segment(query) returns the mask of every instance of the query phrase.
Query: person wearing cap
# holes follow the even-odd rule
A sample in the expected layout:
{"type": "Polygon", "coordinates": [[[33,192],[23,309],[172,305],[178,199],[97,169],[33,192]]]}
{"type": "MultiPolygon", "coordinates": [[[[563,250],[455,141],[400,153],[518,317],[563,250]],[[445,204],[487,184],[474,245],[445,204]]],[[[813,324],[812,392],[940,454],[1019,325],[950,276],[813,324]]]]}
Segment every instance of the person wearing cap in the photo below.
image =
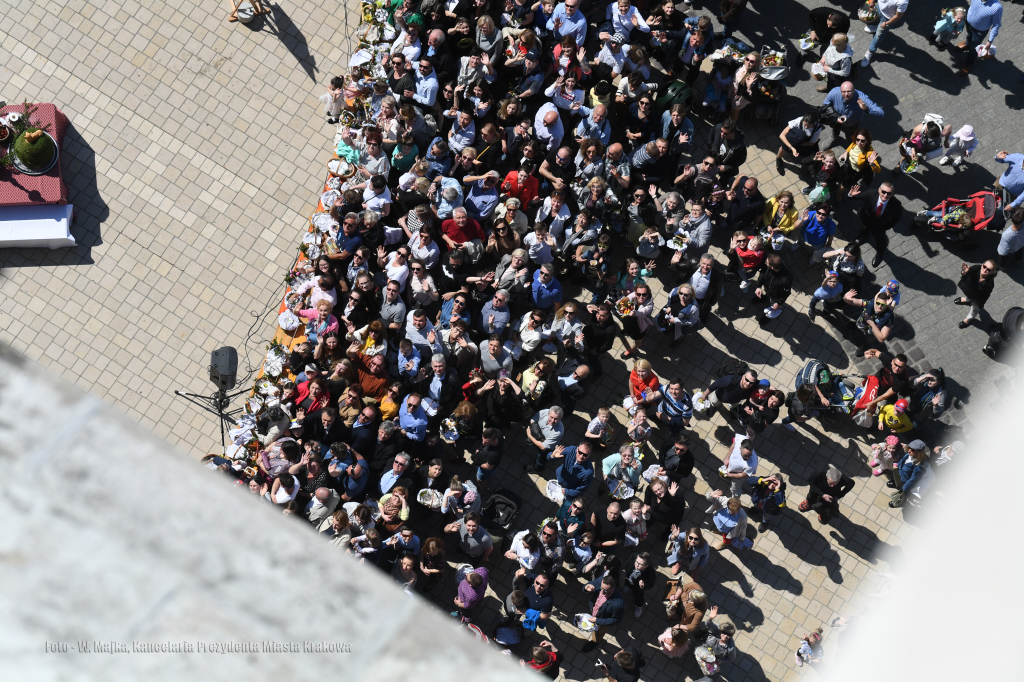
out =
{"type": "Polygon", "coordinates": [[[905,433],[912,430],[915,426],[913,422],[906,413],[909,407],[909,401],[905,399],[899,399],[894,404],[884,405],[879,412],[877,428],[880,432],[888,429],[892,434],[905,433]]]}
{"type": "Polygon", "coordinates": [[[969,125],[965,125],[960,129],[947,139],[948,146],[943,156],[939,161],[939,164],[944,166],[952,162],[954,167],[961,166],[977,147],[979,142],[975,136],[973,127],[969,125]]]}
{"type": "Polygon", "coordinates": [[[855,484],[853,479],[842,473],[835,465],[829,464],[826,470],[818,472],[809,479],[809,489],[804,501],[799,504],[799,510],[803,512],[814,511],[818,514],[818,521],[827,525],[833,516],[839,515],[839,501],[852,490],[855,484]]]}
{"type": "Polygon", "coordinates": [[[883,443],[877,443],[872,446],[872,458],[868,464],[872,467],[876,467],[871,471],[874,476],[882,475],[885,471],[891,468],[892,463],[898,459],[897,453],[901,453],[900,442],[899,438],[895,435],[888,435],[883,443]]]}
{"type": "Polygon", "coordinates": [[[812,322],[816,316],[816,307],[819,302],[823,302],[826,309],[830,308],[834,309],[842,305],[842,300],[843,286],[839,281],[838,273],[833,270],[826,270],[822,285],[814,291],[806,313],[812,322]]]}
{"type": "Polygon", "coordinates": [[[912,491],[930,465],[928,461],[929,453],[927,446],[924,441],[917,439],[904,446],[905,454],[882,473],[888,478],[887,487],[897,490],[888,505],[891,508],[898,508],[903,505],[906,494],[912,491]]]}
{"type": "Polygon", "coordinates": [[[884,292],[889,294],[891,308],[894,309],[899,305],[901,298],[900,283],[894,279],[890,279],[880,288],[879,293],[884,292]]]}
{"type": "Polygon", "coordinates": [[[935,447],[932,453],[936,456],[934,462],[935,466],[940,466],[953,461],[954,457],[960,457],[966,449],[966,445],[961,441],[957,440],[944,447],[935,447]]]}
{"type": "Polygon", "coordinates": [[[611,81],[621,74],[626,64],[629,46],[624,35],[620,33],[616,33],[605,39],[602,47],[595,59],[590,62],[594,76],[598,80],[604,80],[611,81]]]}
{"type": "Polygon", "coordinates": [[[517,97],[524,100],[534,96],[543,91],[544,74],[540,67],[540,58],[538,50],[532,49],[526,52],[523,64],[523,73],[519,78],[517,83],[512,89],[516,94],[517,97]]]}

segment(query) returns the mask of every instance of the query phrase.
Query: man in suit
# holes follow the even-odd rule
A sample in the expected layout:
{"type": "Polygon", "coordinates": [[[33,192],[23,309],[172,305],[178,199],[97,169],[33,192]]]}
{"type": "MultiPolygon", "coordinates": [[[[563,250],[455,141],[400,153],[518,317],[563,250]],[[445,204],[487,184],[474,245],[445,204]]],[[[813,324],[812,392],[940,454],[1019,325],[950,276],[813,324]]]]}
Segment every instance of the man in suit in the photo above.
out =
{"type": "Polygon", "coordinates": [[[427,55],[433,57],[435,64],[435,69],[439,82],[443,83],[453,79],[457,74],[458,69],[455,64],[455,60],[450,48],[446,42],[445,33],[439,29],[434,29],[428,33],[428,42],[427,55]]]}
{"type": "Polygon", "coordinates": [[[694,289],[696,302],[699,308],[699,317],[702,325],[706,325],[707,320],[711,313],[711,309],[717,302],[722,290],[723,277],[720,271],[714,267],[714,257],[706,253],[701,256],[698,269],[694,272],[690,279],[690,284],[694,289]]]}
{"type": "Polygon", "coordinates": [[[339,416],[338,412],[335,408],[329,407],[321,410],[315,418],[305,420],[304,438],[308,440],[314,440],[322,444],[325,450],[332,444],[347,439],[349,435],[349,431],[339,416]]]}
{"type": "MultiPolygon", "coordinates": [[[[873,190],[866,192],[863,196],[863,205],[859,214],[862,228],[854,243],[862,246],[869,236],[874,238],[876,249],[876,254],[871,263],[871,267],[876,267],[881,263],[889,241],[886,232],[894,227],[901,220],[903,209],[902,204],[894,195],[894,189],[892,184],[888,182],[883,182],[877,191],[873,190]]],[[[856,184],[851,191],[851,196],[855,196],[860,193],[856,184]]]]}
{"type": "Polygon", "coordinates": [[[435,425],[446,416],[448,416],[461,398],[461,383],[458,379],[456,371],[448,368],[444,355],[436,352],[431,359],[430,369],[427,370],[421,366],[414,390],[422,396],[427,397],[438,403],[437,413],[430,420],[431,426],[435,425]]]}
{"type": "Polygon", "coordinates": [[[334,513],[338,506],[341,500],[341,495],[335,490],[325,487],[320,487],[315,492],[314,498],[310,502],[306,510],[308,518],[314,528],[318,528],[323,521],[334,513]]]}

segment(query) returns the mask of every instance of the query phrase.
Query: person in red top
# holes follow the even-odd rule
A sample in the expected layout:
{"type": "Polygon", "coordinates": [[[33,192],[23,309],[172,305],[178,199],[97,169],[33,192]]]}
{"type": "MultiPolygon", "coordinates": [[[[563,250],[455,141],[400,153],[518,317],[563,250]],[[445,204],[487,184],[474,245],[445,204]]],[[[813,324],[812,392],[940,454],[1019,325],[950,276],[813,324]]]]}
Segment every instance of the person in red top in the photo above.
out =
{"type": "Polygon", "coordinates": [[[295,403],[297,407],[297,419],[301,420],[305,416],[322,409],[330,404],[330,395],[327,389],[323,378],[318,376],[298,385],[295,403]],[[302,410],[302,416],[298,416],[298,410],[302,410]]]}
{"type": "Polygon", "coordinates": [[[559,668],[558,662],[559,658],[557,648],[549,641],[545,640],[533,647],[531,652],[532,656],[531,660],[520,659],[521,666],[538,672],[554,680],[558,676],[559,668]]]}
{"type": "Polygon", "coordinates": [[[637,406],[646,406],[662,399],[659,379],[655,374],[649,361],[641,359],[635,362],[629,378],[631,396],[637,406]]]}
{"type": "Polygon", "coordinates": [[[444,221],[441,226],[442,236],[450,250],[462,249],[464,243],[477,239],[482,241],[486,238],[479,222],[469,217],[465,209],[461,207],[454,209],[452,218],[444,221]]]}
{"type": "Polygon", "coordinates": [[[741,279],[740,285],[741,289],[746,290],[748,286],[748,281],[755,276],[765,259],[764,243],[758,234],[745,239],[737,240],[735,244],[735,253],[740,262],[739,275],[741,279]]]}
{"type": "Polygon", "coordinates": [[[383,354],[368,356],[359,351],[357,346],[354,345],[348,349],[347,354],[354,362],[358,378],[358,382],[365,395],[375,398],[378,402],[384,398],[387,393],[390,382],[386,367],[386,360],[383,354]]]}
{"type": "Polygon", "coordinates": [[[539,187],[539,180],[530,174],[531,165],[525,164],[518,169],[510,171],[505,177],[501,187],[501,199],[503,200],[509,197],[515,197],[519,199],[523,210],[530,208],[534,203],[539,203],[538,191],[539,187]]]}

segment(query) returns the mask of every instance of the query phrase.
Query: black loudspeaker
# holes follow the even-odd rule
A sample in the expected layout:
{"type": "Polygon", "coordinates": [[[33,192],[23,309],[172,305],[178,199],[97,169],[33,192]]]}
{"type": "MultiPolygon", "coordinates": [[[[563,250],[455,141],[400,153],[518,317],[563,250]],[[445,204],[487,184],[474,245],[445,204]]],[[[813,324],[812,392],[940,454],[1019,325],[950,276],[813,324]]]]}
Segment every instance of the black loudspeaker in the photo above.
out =
{"type": "Polygon", "coordinates": [[[211,352],[210,367],[210,379],[217,386],[219,391],[226,391],[234,388],[236,381],[236,373],[238,360],[237,351],[232,347],[222,347],[211,352]]]}

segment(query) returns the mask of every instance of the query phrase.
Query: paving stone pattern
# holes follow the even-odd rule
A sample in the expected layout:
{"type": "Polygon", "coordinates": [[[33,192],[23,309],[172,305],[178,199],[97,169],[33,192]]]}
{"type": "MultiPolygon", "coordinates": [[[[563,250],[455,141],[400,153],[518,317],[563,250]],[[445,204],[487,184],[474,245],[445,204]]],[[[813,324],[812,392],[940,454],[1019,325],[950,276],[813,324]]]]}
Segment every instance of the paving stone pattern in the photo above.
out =
{"type": "MultiPolygon", "coordinates": [[[[292,262],[321,182],[333,131],[325,125],[314,100],[350,53],[355,4],[303,2],[274,5],[272,19],[248,27],[226,23],[227,3],[19,2],[0,6],[8,30],[0,43],[0,80],[6,101],[53,101],[71,120],[62,163],[78,218],[72,229],[80,248],[60,251],[0,250],[0,338],[94,394],[110,399],[140,423],[193,454],[212,452],[219,437],[216,420],[173,395],[175,389],[209,392],[205,371],[209,350],[224,344],[238,346],[244,361],[257,362],[273,332],[283,273],[292,262]]],[[[725,680],[787,680],[819,674],[814,668],[795,669],[791,656],[801,634],[843,613],[856,613],[888,565],[881,554],[904,543],[920,510],[892,511],[880,479],[870,477],[862,434],[846,427],[829,433],[814,422],[794,434],[772,427],[756,442],[764,473],[778,470],[789,479],[788,512],[746,552],[716,551],[700,581],[726,617],[739,627],[737,660],[724,665],[725,680]],[[830,462],[858,479],[830,527],[794,510],[806,491],[806,478],[830,462]]],[[[971,122],[983,144],[975,163],[960,171],[935,165],[894,181],[908,212],[873,283],[896,276],[905,286],[896,348],[905,348],[920,367],[944,366],[965,406],[949,414],[948,422],[969,430],[971,411],[986,407],[985,389],[1010,371],[980,355],[984,329],[957,330],[962,309],[950,306],[961,261],[976,262],[995,254],[996,235],[980,234],[974,249],[952,248],[913,231],[908,215],[947,196],[963,196],[990,184],[1002,168],[990,160],[996,149],[1016,150],[1020,105],[1017,7],[1007,4],[998,60],[979,64],[967,83],[954,77],[949,57],[926,46],[935,8],[916,1],[871,66],[859,69],[854,82],[887,110],[883,118],[867,119],[886,167],[892,168],[898,136],[929,112],[942,113],[955,128],[971,122]]],[[[678,350],[652,337],[643,348],[661,378],[682,377],[688,390],[705,387],[726,357],[740,357],[784,389],[809,357],[849,372],[872,368],[851,362],[852,345],[822,316],[812,325],[803,312],[822,271],[786,254],[799,285],[782,317],[763,330],[752,318],[761,308],[733,285],[706,330],[678,350]]],[[[691,655],[669,661],[649,646],[668,625],[655,601],[638,620],[629,611],[600,654],[578,652],[579,638],[566,623],[586,606],[581,584],[563,575],[555,589],[558,616],[548,635],[566,656],[565,679],[595,679],[595,658],[609,659],[616,643],[644,646],[651,662],[644,680],[692,679],[701,676],[691,655]]],[[[776,176],[773,159],[782,125],[822,101],[805,69],[793,71],[778,125],[743,122],[751,152],[745,172],[760,177],[765,194],[796,188],[794,175],[776,176]]],[[[806,10],[817,3],[785,1],[747,8],[738,34],[753,44],[787,45],[805,29],[806,10]]],[[[701,496],[713,483],[731,433],[721,415],[694,423],[699,473],[687,494],[687,523],[706,523],[701,496]]],[[[534,527],[556,508],[540,495],[544,481],[520,471],[529,457],[522,434],[511,436],[500,482],[529,500],[514,527],[534,527]]],[[[566,442],[576,441],[599,406],[620,404],[628,388],[624,363],[611,361],[606,375],[568,421],[566,442]]],[[[988,308],[996,319],[1020,294],[1021,270],[1001,275],[988,308]]],[[[504,598],[511,586],[512,562],[493,560],[491,597],[504,598]]],[[[858,231],[852,201],[839,205],[840,243],[858,231]]],[[[661,271],[651,280],[660,304],[674,277],[661,271]]],[[[430,596],[447,609],[455,588],[445,582],[430,596]]],[[[498,601],[489,597],[479,623],[493,626],[498,601]]],[[[855,51],[861,57],[869,36],[854,21],[855,51]]],[[[827,653],[839,639],[825,625],[827,653]]],[[[661,546],[643,545],[661,561],[661,546]]],[[[843,8],[852,14],[860,3],[847,0],[843,8]]],[[[720,234],[713,252],[722,261],[720,234]]]]}

